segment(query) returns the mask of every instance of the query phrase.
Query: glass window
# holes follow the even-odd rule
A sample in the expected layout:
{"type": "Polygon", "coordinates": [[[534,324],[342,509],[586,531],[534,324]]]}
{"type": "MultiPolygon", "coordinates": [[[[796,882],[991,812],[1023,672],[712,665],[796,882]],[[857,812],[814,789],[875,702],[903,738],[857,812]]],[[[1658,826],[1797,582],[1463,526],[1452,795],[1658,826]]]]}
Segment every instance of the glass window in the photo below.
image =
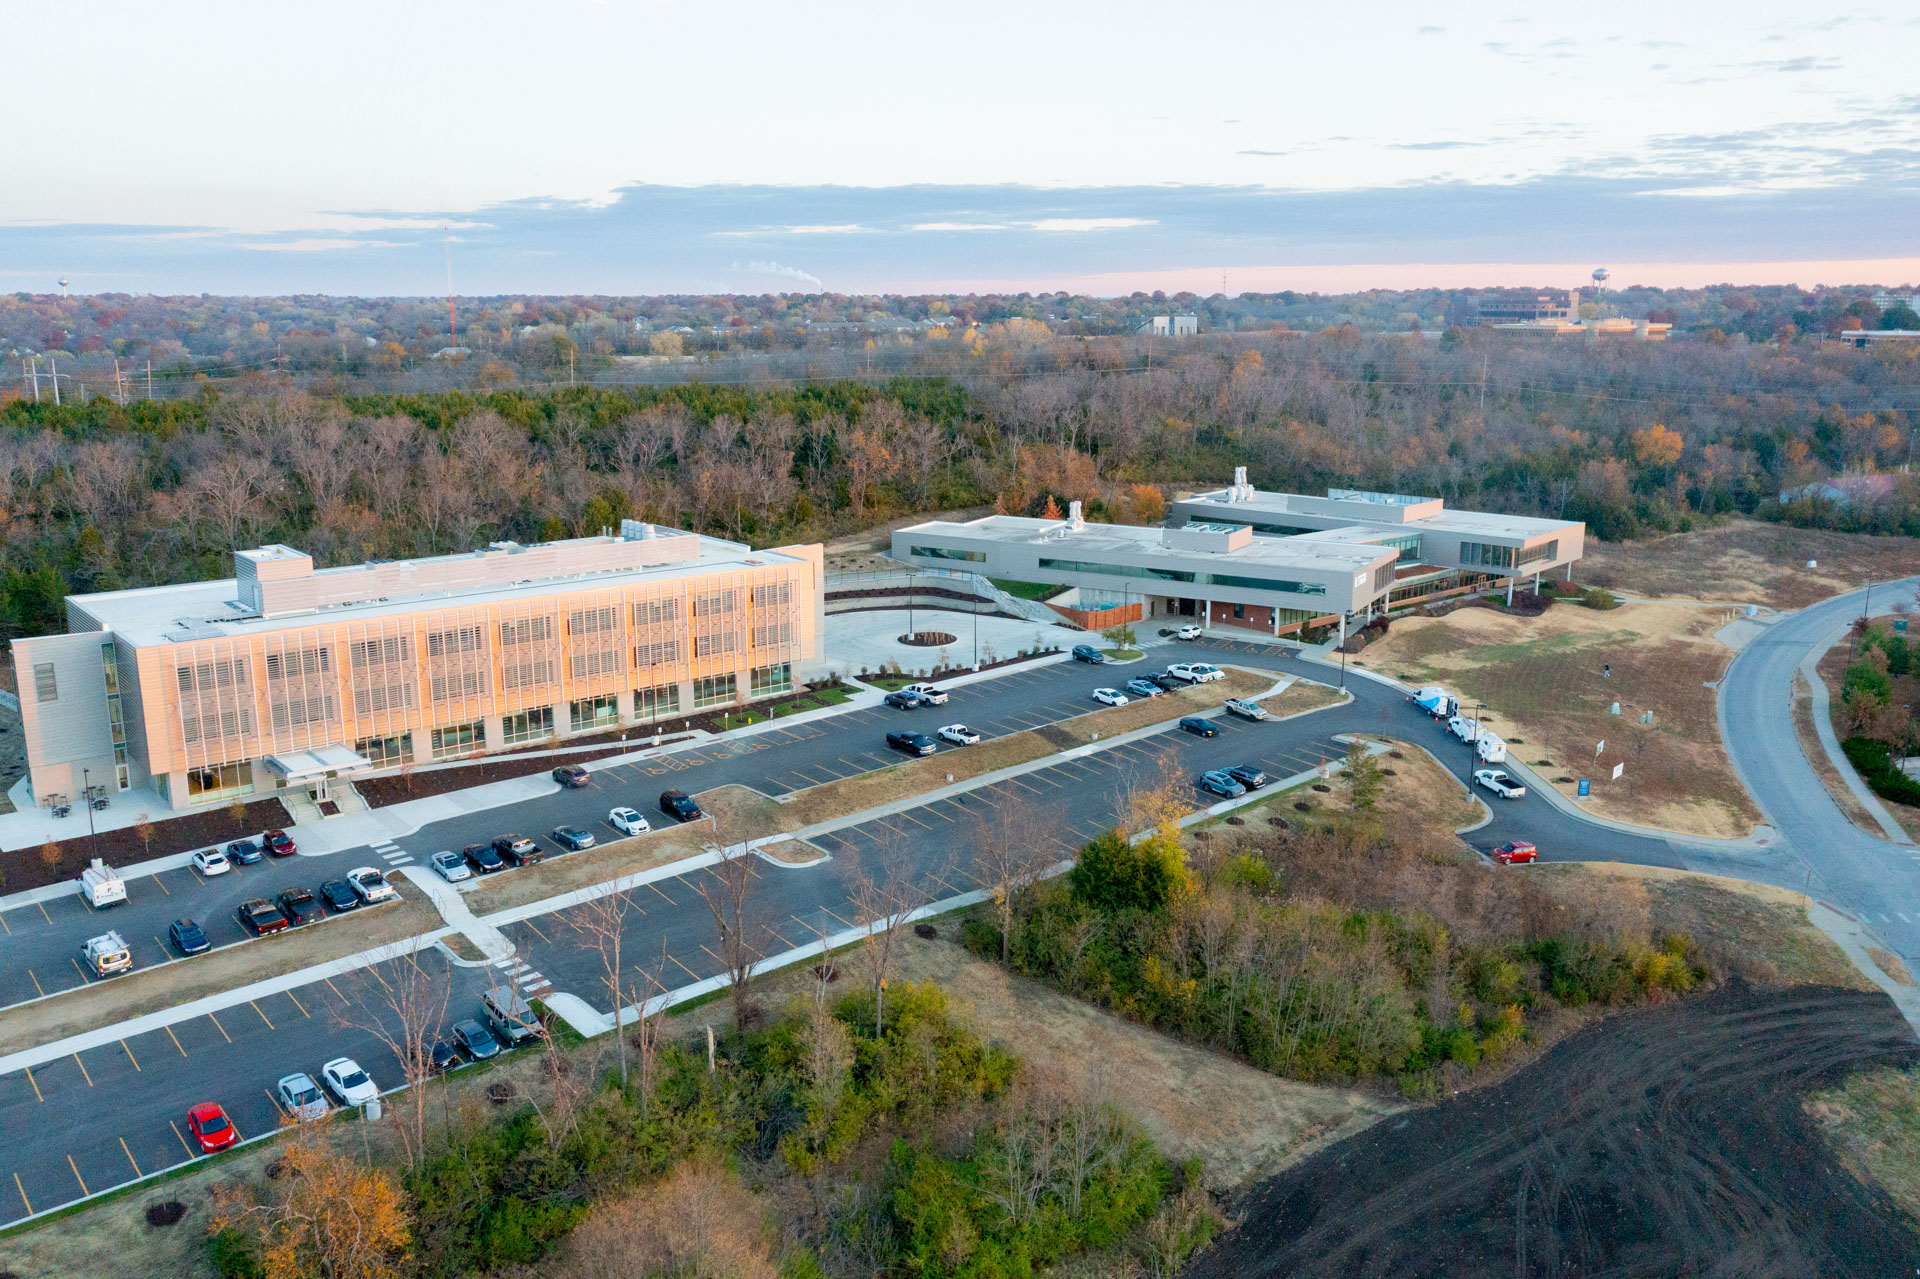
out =
{"type": "Polygon", "coordinates": [[[1039,568],[1057,571],[1148,578],[1191,583],[1196,581],[1196,574],[1190,571],[1145,567],[1127,566],[1040,557],[1038,563],[1039,568]]]}
{"type": "Polygon", "coordinates": [[[791,663],[780,663],[750,670],[750,698],[757,699],[792,690],[791,663]]]}
{"type": "Polygon", "coordinates": [[[1540,545],[1521,549],[1517,558],[1517,567],[1539,562],[1549,561],[1557,557],[1557,538],[1540,545]]]}
{"type": "Polygon", "coordinates": [[[1510,547],[1463,541],[1460,546],[1460,557],[1462,565],[1502,568],[1512,568],[1515,564],[1515,549],[1510,547]]]}
{"type": "Polygon", "coordinates": [[[668,714],[676,713],[680,710],[679,687],[676,683],[636,690],[634,697],[634,718],[636,722],[647,722],[668,714]]]}
{"type": "Polygon", "coordinates": [[[412,759],[412,738],[409,732],[397,735],[362,739],[356,742],[354,749],[376,767],[395,767],[406,763],[412,759]]]}
{"type": "Polygon", "coordinates": [[[553,711],[552,707],[540,707],[502,716],[503,742],[512,744],[545,739],[555,735],[553,711]]]}
{"type": "Polygon", "coordinates": [[[734,702],[737,696],[737,682],[735,674],[702,678],[694,680],[694,708],[699,709],[734,702]]]}
{"type": "Polygon", "coordinates": [[[37,701],[42,704],[58,700],[57,680],[53,663],[39,663],[34,665],[34,673],[37,701]]]}
{"type": "Polygon", "coordinates": [[[252,793],[255,789],[252,764],[249,760],[233,763],[191,769],[187,771],[189,802],[207,802],[252,793]]]}
{"type": "Polygon", "coordinates": [[[1246,615],[1245,612],[1245,605],[1240,603],[1236,603],[1232,605],[1233,611],[1233,618],[1236,620],[1244,620],[1246,615]]]}
{"type": "Polygon", "coordinates": [[[617,697],[612,694],[570,702],[570,731],[575,732],[587,731],[593,728],[618,723],[618,708],[617,697]]]}
{"type": "Polygon", "coordinates": [[[909,549],[911,555],[920,557],[973,562],[984,562],[987,556],[982,552],[931,546],[912,545],[909,549]]]}
{"type": "Polygon", "coordinates": [[[1214,585],[1247,589],[1273,591],[1304,595],[1323,596],[1327,593],[1327,586],[1321,583],[1282,579],[1269,579],[1216,573],[1207,575],[1207,580],[1214,585]]]}
{"type": "Polygon", "coordinates": [[[430,747],[432,759],[442,759],[475,753],[485,748],[484,724],[481,720],[470,723],[438,727],[431,730],[430,747]]]}
{"type": "Polygon", "coordinates": [[[682,615],[681,608],[682,601],[677,597],[638,602],[633,607],[633,621],[636,626],[658,624],[680,620],[682,615]]]}

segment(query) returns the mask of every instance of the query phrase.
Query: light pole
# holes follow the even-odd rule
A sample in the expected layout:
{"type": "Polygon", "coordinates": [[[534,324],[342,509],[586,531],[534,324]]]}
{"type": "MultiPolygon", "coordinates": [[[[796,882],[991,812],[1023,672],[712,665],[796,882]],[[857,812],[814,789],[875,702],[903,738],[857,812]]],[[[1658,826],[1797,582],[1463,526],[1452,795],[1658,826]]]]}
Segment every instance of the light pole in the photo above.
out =
{"type": "Polygon", "coordinates": [[[86,803],[89,823],[89,859],[97,859],[97,839],[94,820],[92,815],[94,810],[93,800],[90,783],[90,771],[83,767],[83,798],[86,803]]]}

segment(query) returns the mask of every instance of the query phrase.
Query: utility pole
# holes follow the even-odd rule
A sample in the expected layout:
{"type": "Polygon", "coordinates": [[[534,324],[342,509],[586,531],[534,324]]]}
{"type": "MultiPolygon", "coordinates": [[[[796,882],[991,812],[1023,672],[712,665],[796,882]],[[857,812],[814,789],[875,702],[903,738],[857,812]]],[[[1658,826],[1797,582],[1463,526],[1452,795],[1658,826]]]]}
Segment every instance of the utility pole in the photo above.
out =
{"type": "Polygon", "coordinates": [[[53,385],[54,402],[57,408],[61,403],[60,399],[57,366],[57,360],[49,355],[50,375],[53,385]]]}
{"type": "Polygon", "coordinates": [[[35,355],[30,358],[30,365],[34,402],[40,403],[40,394],[37,368],[39,356],[35,355]]]}
{"type": "Polygon", "coordinates": [[[1479,413],[1483,426],[1485,422],[1485,404],[1487,384],[1488,358],[1483,352],[1483,366],[1479,399],[1479,413]]]}
{"type": "Polygon", "coordinates": [[[146,375],[147,385],[147,398],[151,399],[153,395],[152,366],[150,357],[147,361],[146,375]]]}

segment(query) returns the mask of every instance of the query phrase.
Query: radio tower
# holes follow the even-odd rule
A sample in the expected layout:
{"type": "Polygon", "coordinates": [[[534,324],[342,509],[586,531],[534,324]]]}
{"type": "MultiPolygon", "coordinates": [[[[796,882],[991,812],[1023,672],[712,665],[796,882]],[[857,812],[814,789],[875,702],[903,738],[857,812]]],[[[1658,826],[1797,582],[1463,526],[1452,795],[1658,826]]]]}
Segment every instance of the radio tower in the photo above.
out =
{"type": "Polygon", "coordinates": [[[451,236],[449,232],[445,240],[446,268],[447,279],[450,347],[458,347],[451,269],[451,236]]]}

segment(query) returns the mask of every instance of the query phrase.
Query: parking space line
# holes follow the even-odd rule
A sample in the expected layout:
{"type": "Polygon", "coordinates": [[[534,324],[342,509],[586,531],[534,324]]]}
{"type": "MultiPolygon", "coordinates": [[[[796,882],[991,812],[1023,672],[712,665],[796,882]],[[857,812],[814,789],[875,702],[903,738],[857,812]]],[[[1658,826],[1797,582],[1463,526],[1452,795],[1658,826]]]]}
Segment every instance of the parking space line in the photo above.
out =
{"type": "Polygon", "coordinates": [[[39,909],[46,921],[51,926],[53,922],[47,912],[43,902],[36,901],[36,905],[39,909]]]}
{"type": "Polygon", "coordinates": [[[669,953],[668,958],[696,980],[702,980],[697,973],[695,973],[683,963],[669,953]]]}
{"type": "Polygon", "coordinates": [[[551,945],[551,939],[546,936],[542,931],[529,920],[523,920],[522,922],[542,940],[546,944],[551,945]]]}
{"type": "Polygon", "coordinates": [[[187,1056],[186,1050],[179,1042],[170,1026],[165,1028],[169,1036],[173,1041],[183,1057],[187,1056]]]}
{"type": "Polygon", "coordinates": [[[72,1054],[73,1058],[79,1066],[86,1082],[89,1087],[94,1086],[90,1074],[86,1069],[77,1052],[72,1054]]]}
{"type": "Polygon", "coordinates": [[[924,829],[929,830],[935,829],[929,825],[916,819],[911,812],[903,811],[895,815],[905,818],[924,829]]]}
{"type": "Polygon", "coordinates": [[[265,1092],[276,1111],[283,1119],[290,1117],[271,1089],[267,1089],[263,1087],[263,1092],[265,1092]]]}
{"type": "Polygon", "coordinates": [[[120,1042],[130,1061],[133,1065],[137,1072],[142,1070],[137,1059],[131,1051],[130,1047],[123,1038],[120,1042]]]}
{"type": "Polygon", "coordinates": [[[159,886],[165,895],[170,896],[170,892],[156,873],[151,877],[156,885],[159,886]]]}
{"type": "Polygon", "coordinates": [[[353,1001],[343,994],[338,987],[333,984],[330,978],[323,978],[323,980],[343,1002],[351,1004],[353,1001]]]}
{"type": "Polygon", "coordinates": [[[796,949],[795,944],[781,934],[770,925],[762,925],[786,946],[790,949],[796,949]]]}
{"type": "Polygon", "coordinates": [[[6,912],[0,912],[0,929],[4,929],[6,934],[10,936],[11,932],[10,926],[7,922],[5,916],[6,912]]]}
{"type": "Polygon", "coordinates": [[[829,909],[823,906],[822,910],[843,924],[850,928],[858,926],[853,924],[829,909]]]}
{"type": "Polygon", "coordinates": [[[90,980],[86,972],[78,963],[77,958],[70,956],[70,960],[75,968],[77,973],[81,976],[84,984],[90,984],[90,980]]]}
{"type": "Polygon", "coordinates": [[[310,1019],[311,1015],[301,1002],[294,996],[292,990],[284,992],[297,1009],[299,1010],[303,1017],[310,1019]]]}
{"type": "Polygon", "coordinates": [[[649,886],[672,905],[677,906],[677,903],[655,884],[649,882],[649,886]]]}
{"type": "Polygon", "coordinates": [[[274,1025],[264,1012],[254,1000],[249,1000],[249,1004],[261,1018],[271,1031],[275,1029],[274,1025]]]}
{"type": "Polygon", "coordinates": [[[136,1177],[142,1177],[144,1175],[137,1162],[132,1155],[123,1136],[119,1140],[126,1155],[135,1172],[136,1177]]]}
{"type": "Polygon", "coordinates": [[[37,992],[41,997],[45,997],[45,992],[38,980],[32,969],[28,968],[27,970],[31,979],[33,980],[37,992]]]}
{"type": "Polygon", "coordinates": [[[84,1196],[90,1196],[91,1193],[84,1180],[80,1174],[71,1154],[67,1154],[69,1164],[77,1180],[80,1185],[84,1196]]]}
{"type": "Polygon", "coordinates": [[[169,1125],[172,1129],[186,1151],[190,1159],[198,1157],[192,1147],[186,1140],[174,1121],[169,1119],[169,1125]]]}
{"type": "Polygon", "coordinates": [[[210,1012],[207,1016],[220,1032],[227,1043],[231,1044],[233,1042],[227,1033],[214,1015],[210,1012]]]}
{"type": "Polygon", "coordinates": [[[726,962],[722,958],[703,943],[700,948],[721,964],[723,970],[727,967],[726,962]]]}
{"type": "Polygon", "coordinates": [[[33,1214],[31,1202],[25,1192],[18,1173],[13,1173],[16,1184],[16,1187],[20,1194],[29,1216],[33,1214]]]}
{"type": "Polygon", "coordinates": [[[35,1092],[37,1100],[44,1102],[44,1098],[39,1089],[31,1067],[25,1067],[24,1072],[35,1092]]]}

